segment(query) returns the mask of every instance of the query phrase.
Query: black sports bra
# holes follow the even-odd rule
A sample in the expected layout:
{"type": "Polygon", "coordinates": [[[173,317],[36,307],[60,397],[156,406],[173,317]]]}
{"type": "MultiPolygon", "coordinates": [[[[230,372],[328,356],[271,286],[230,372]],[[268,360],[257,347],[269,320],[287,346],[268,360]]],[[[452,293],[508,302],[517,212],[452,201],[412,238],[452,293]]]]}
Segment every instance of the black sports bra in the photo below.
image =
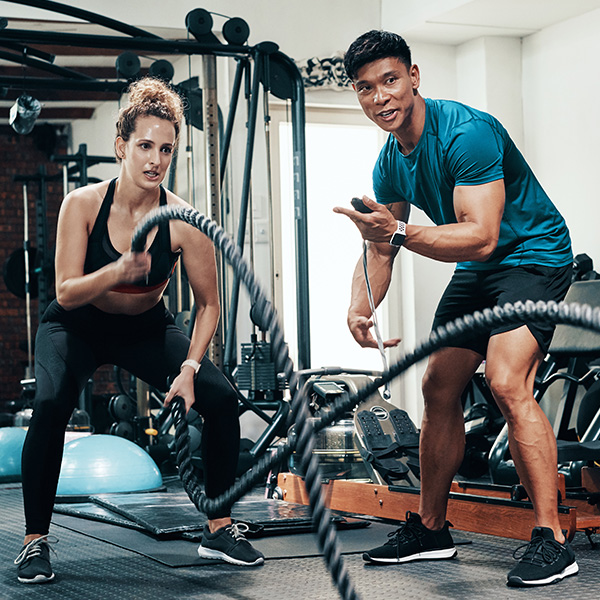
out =
{"type": "MultiPolygon", "coordinates": [[[[149,249],[151,257],[151,269],[146,279],[138,282],[116,286],[112,291],[127,293],[144,293],[161,287],[170,279],[180,254],[171,252],[171,246],[169,222],[159,224],[157,233],[149,249]]],[[[84,273],[89,274],[119,259],[121,255],[113,246],[110,240],[107,223],[114,195],[117,180],[113,179],[110,183],[88,240],[88,244],[84,266],[84,273]]],[[[160,190],[160,206],[167,205],[166,192],[161,185],[160,190]]]]}

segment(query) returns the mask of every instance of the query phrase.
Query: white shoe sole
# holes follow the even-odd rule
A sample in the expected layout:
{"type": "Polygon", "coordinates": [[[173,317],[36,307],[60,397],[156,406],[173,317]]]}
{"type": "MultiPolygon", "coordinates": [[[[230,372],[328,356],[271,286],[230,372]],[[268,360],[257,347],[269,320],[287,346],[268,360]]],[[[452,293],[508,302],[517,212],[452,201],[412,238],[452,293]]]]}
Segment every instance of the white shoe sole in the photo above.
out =
{"type": "Polygon", "coordinates": [[[55,576],[54,572],[50,577],[43,575],[38,575],[32,579],[23,578],[19,577],[17,578],[20,583],[29,584],[36,584],[48,582],[52,581],[55,576]]]}
{"type": "Polygon", "coordinates": [[[202,558],[214,560],[219,560],[239,566],[245,566],[249,567],[258,566],[264,563],[264,557],[258,557],[254,562],[245,562],[230,556],[223,552],[199,546],[197,551],[199,556],[202,558]]]}
{"type": "Polygon", "coordinates": [[[435,550],[418,553],[398,558],[376,558],[372,557],[367,553],[363,553],[363,559],[369,562],[385,564],[397,564],[415,561],[418,560],[440,560],[453,558],[457,555],[457,551],[455,547],[452,548],[435,550]]]}
{"type": "Polygon", "coordinates": [[[578,564],[574,562],[559,573],[545,579],[533,580],[523,580],[519,577],[510,577],[508,580],[507,585],[512,586],[519,587],[540,586],[555,583],[560,581],[565,577],[577,574],[579,570],[578,564]]]}

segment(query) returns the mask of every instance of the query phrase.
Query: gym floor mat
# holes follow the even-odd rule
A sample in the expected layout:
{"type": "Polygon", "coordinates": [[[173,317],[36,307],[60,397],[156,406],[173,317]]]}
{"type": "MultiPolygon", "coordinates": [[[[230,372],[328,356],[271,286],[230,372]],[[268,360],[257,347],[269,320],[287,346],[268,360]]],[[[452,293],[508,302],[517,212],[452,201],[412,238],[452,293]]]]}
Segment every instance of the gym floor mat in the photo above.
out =
{"type": "MultiPolygon", "coordinates": [[[[148,533],[117,526],[103,522],[80,518],[68,515],[54,513],[52,520],[53,525],[65,528],[102,541],[133,551],[171,567],[181,567],[214,563],[199,558],[196,553],[198,542],[179,539],[158,539],[148,533]]],[[[252,540],[252,544],[269,559],[279,559],[321,556],[315,536],[311,533],[299,533],[291,535],[270,536],[252,540]]],[[[338,536],[343,554],[361,553],[367,548],[380,545],[390,531],[396,528],[392,525],[372,522],[367,528],[340,530],[338,536]]]]}
{"type": "Polygon", "coordinates": [[[143,531],[144,527],[103,507],[91,502],[76,504],[56,504],[53,512],[81,518],[104,522],[106,523],[143,531]]]}
{"type": "MultiPolygon", "coordinates": [[[[55,512],[95,520],[142,529],[159,537],[186,537],[196,539],[206,522],[206,515],[198,511],[184,491],[173,491],[167,493],[107,494],[90,497],[90,503],[55,505],[55,512]]],[[[257,500],[243,500],[236,503],[232,510],[232,517],[249,525],[248,537],[259,537],[292,533],[313,531],[310,511],[307,506],[290,504],[280,500],[264,499],[257,500]]],[[[364,527],[370,523],[366,520],[347,517],[333,513],[333,519],[338,529],[364,527]]]]}

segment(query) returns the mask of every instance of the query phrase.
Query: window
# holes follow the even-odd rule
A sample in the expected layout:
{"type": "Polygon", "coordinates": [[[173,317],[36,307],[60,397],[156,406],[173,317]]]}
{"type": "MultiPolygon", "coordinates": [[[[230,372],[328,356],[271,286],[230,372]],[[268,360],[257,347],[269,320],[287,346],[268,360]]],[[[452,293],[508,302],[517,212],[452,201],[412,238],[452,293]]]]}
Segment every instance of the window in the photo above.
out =
{"type": "MultiPolygon", "coordinates": [[[[347,217],[333,213],[333,206],[350,206],[351,197],[366,194],[372,197],[372,170],[381,145],[380,131],[368,122],[361,111],[348,109],[307,109],[306,121],[307,194],[310,308],[311,366],[315,368],[334,365],[349,368],[382,369],[382,362],[378,351],[359,347],[347,328],[346,317],[349,304],[352,275],[362,252],[362,239],[357,229],[347,217]]],[[[280,302],[275,304],[283,315],[284,328],[292,359],[296,362],[297,345],[295,247],[291,147],[292,128],[283,111],[274,111],[274,132],[278,124],[280,169],[274,168],[273,173],[279,172],[281,196],[281,265],[280,302]]],[[[385,305],[378,310],[379,323],[384,337],[386,330],[385,305]]],[[[272,156],[278,156],[275,147],[272,156]]],[[[277,184],[274,177],[274,190],[277,184]]]]}

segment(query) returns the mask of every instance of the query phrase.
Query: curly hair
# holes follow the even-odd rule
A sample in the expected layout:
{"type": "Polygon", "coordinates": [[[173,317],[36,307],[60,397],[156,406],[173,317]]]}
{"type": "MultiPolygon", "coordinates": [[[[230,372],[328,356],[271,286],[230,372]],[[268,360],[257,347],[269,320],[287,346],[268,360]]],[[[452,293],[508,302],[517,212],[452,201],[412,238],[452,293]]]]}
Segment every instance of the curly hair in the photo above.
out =
{"type": "Polygon", "coordinates": [[[346,53],[344,59],[344,64],[348,77],[354,82],[358,75],[358,71],[365,65],[376,60],[384,58],[393,57],[399,59],[409,70],[412,65],[411,52],[405,40],[399,35],[391,32],[379,30],[371,30],[361,35],[351,44],[346,53]]]}
{"type": "MultiPolygon", "coordinates": [[[[153,116],[166,120],[172,123],[175,129],[175,145],[177,144],[184,115],[184,106],[182,98],[172,87],[160,79],[151,77],[144,77],[132,83],[128,88],[129,100],[127,105],[119,111],[118,119],[116,125],[116,136],[128,141],[135,128],[138,117],[153,116]]],[[[117,153],[117,161],[121,160],[117,153]]]]}

